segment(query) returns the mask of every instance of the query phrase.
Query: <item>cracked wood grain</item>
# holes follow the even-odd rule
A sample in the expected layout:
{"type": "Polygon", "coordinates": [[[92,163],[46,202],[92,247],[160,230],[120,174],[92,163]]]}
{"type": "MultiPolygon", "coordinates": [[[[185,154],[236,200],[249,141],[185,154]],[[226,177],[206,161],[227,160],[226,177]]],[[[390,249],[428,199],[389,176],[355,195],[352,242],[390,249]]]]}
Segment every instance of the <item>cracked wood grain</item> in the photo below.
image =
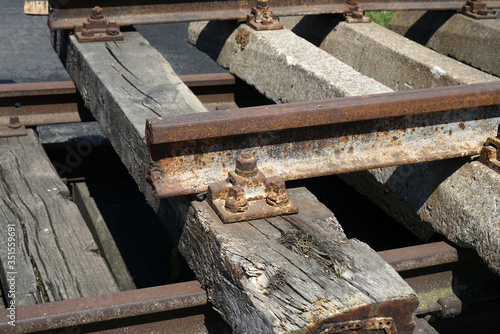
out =
{"type": "Polygon", "coordinates": [[[150,186],[144,177],[149,168],[145,134],[146,118],[208,111],[199,100],[179,78],[170,65],[137,31],[124,32],[125,41],[98,43],[78,43],[73,36],[67,36],[62,32],[54,32],[55,47],[64,60],[67,70],[84,100],[110,141],[151,205],[157,207],[158,203],[153,194],[150,186]]]}
{"type": "Polygon", "coordinates": [[[33,130],[28,130],[28,135],[24,137],[0,138],[0,145],[0,242],[0,274],[4,288],[10,272],[16,272],[16,306],[20,306],[89,296],[120,291],[117,286],[94,242],[93,238],[76,206],[70,199],[69,190],[56,173],[33,130]],[[12,270],[7,259],[9,241],[6,237],[8,226],[12,226],[15,233],[15,263],[12,270]]]}
{"type": "Polygon", "coordinates": [[[204,286],[213,302],[223,313],[235,331],[239,333],[253,332],[266,333],[312,333],[324,322],[344,321],[346,315],[352,320],[353,314],[364,313],[366,317],[387,316],[395,318],[400,333],[411,333],[413,326],[411,318],[418,301],[414,293],[394,270],[387,264],[367,245],[355,239],[348,239],[333,214],[303,187],[289,190],[291,197],[298,203],[300,210],[299,214],[232,224],[222,224],[206,202],[193,202],[188,214],[179,247],[204,286]],[[308,252],[296,251],[283,242],[283,237],[292,230],[315,238],[308,252]]]}
{"type": "Polygon", "coordinates": [[[145,119],[155,114],[143,105],[151,106],[163,115],[206,111],[189,89],[182,86],[166,61],[137,33],[125,32],[125,41],[98,45],[90,43],[80,44],[70,37],[65,46],[56,40],[56,46],[63,58],[67,49],[66,68],[116,150],[157,213],[163,225],[169,231],[205,289],[212,302],[228,321],[236,333],[312,333],[325,321],[343,321],[347,318],[363,319],[379,316],[393,316],[402,334],[413,331],[412,314],[418,303],[417,297],[400,276],[366,245],[356,240],[348,240],[332,213],[305,189],[295,189],[290,192],[302,211],[296,216],[280,217],[224,225],[206,202],[191,202],[189,196],[155,200],[145,176],[148,160],[144,135],[145,119]],[[314,236],[315,243],[308,254],[299,253],[283,241],[283,237],[293,229],[314,236]],[[162,105],[151,105],[152,100],[142,93],[149,95],[162,105]]]}

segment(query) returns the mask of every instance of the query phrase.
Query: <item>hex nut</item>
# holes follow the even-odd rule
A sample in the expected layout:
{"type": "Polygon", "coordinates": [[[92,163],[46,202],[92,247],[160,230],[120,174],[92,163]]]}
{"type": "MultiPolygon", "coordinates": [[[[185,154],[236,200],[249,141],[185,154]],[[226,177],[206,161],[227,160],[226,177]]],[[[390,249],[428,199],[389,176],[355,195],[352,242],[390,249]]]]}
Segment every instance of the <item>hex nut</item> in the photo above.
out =
{"type": "Polygon", "coordinates": [[[248,201],[245,196],[243,188],[236,186],[230,186],[225,202],[225,209],[233,213],[244,212],[248,210],[248,201]]]}
{"type": "Polygon", "coordinates": [[[257,167],[257,159],[253,157],[249,154],[244,152],[241,156],[236,159],[236,166],[235,171],[238,175],[246,177],[252,177],[257,175],[259,171],[257,167]]]}
{"type": "Polygon", "coordinates": [[[268,195],[265,201],[271,206],[277,207],[278,206],[282,206],[286,205],[289,201],[289,196],[286,190],[286,186],[283,177],[273,177],[268,179],[269,189],[268,195]]]}

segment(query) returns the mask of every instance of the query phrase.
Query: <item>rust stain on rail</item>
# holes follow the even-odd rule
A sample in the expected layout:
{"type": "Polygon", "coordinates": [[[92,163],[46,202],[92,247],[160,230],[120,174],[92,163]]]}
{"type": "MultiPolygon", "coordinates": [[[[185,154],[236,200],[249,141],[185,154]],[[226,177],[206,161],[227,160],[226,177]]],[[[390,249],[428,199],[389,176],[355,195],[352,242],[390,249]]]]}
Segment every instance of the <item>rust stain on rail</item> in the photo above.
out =
{"type": "Polygon", "coordinates": [[[119,333],[124,331],[124,327],[139,327],[139,333],[144,329],[162,329],[169,328],[174,332],[182,333],[181,328],[203,327],[204,317],[196,307],[204,306],[207,302],[207,297],[205,291],[201,289],[199,281],[187,282],[102,295],[22,307],[16,309],[16,318],[15,327],[9,325],[8,310],[0,310],[0,333],[28,333],[49,330],[68,328],[90,328],[95,325],[98,330],[106,329],[119,333]],[[184,319],[170,319],[163,312],[179,312],[183,309],[190,309],[184,319]],[[163,314],[159,319],[155,314],[163,314]],[[140,319],[139,323],[133,319],[140,319]],[[145,316],[148,318],[139,318],[145,316]]]}
{"type": "MultiPolygon", "coordinates": [[[[151,24],[210,20],[236,20],[245,19],[250,12],[251,8],[257,6],[257,0],[232,0],[222,1],[218,0],[198,1],[163,1],[153,0],[139,1],[135,0],[109,1],[98,2],[104,10],[107,18],[116,22],[122,26],[137,24],[151,24]]],[[[51,12],[48,23],[51,30],[66,29],[74,29],[75,25],[82,24],[86,19],[95,3],[90,3],[85,0],[49,0],[51,7],[51,12]]],[[[274,14],[281,16],[303,15],[336,13],[344,13],[347,9],[345,0],[276,0],[270,1],[274,14]]],[[[374,11],[381,10],[460,10],[464,4],[465,0],[415,0],[407,1],[385,0],[368,0],[361,3],[364,10],[374,11]]],[[[500,0],[488,0],[488,8],[500,8],[500,0]]]]}
{"type": "MultiPolygon", "coordinates": [[[[70,123],[94,120],[91,114],[85,106],[72,81],[56,82],[18,83],[0,84],[0,125],[7,125],[11,117],[19,117],[21,123],[25,126],[35,126],[47,124],[70,123]]],[[[180,79],[196,94],[199,99],[209,107],[215,108],[220,105],[234,105],[235,95],[235,77],[228,73],[212,73],[208,74],[181,75],[180,79]]]]}
{"type": "Polygon", "coordinates": [[[434,113],[443,111],[495,105],[500,104],[500,82],[487,83],[416,90],[372,95],[276,105],[230,110],[218,113],[199,113],[151,119],[148,122],[149,133],[148,140],[150,144],[156,144],[248,134],[270,131],[275,131],[343,123],[366,121],[382,118],[398,117],[434,113]]]}
{"type": "Polygon", "coordinates": [[[322,334],[329,333],[350,333],[348,323],[354,320],[367,323],[372,323],[379,317],[386,319],[386,328],[373,329],[363,328],[360,326],[355,330],[351,330],[354,333],[361,331],[361,333],[413,333],[415,327],[412,316],[412,311],[418,306],[418,299],[409,299],[407,300],[398,300],[384,301],[377,305],[369,305],[363,306],[348,312],[333,316],[332,318],[325,320],[322,324],[314,326],[308,326],[308,333],[322,334]],[[346,331],[333,331],[339,326],[347,325],[346,331]]]}
{"type": "Polygon", "coordinates": [[[210,183],[223,181],[229,171],[234,170],[234,161],[241,153],[248,153],[258,159],[262,173],[284,177],[285,181],[376,168],[473,155],[479,153],[486,138],[497,134],[500,118],[500,83],[485,84],[449,87],[321,101],[266,106],[147,120],[146,133],[151,162],[150,178],[158,197],[168,197],[205,191],[210,183]]]}
{"type": "Polygon", "coordinates": [[[423,268],[456,262],[458,261],[457,249],[444,242],[436,242],[434,243],[426,244],[378,252],[378,254],[398,272],[423,268]]]}

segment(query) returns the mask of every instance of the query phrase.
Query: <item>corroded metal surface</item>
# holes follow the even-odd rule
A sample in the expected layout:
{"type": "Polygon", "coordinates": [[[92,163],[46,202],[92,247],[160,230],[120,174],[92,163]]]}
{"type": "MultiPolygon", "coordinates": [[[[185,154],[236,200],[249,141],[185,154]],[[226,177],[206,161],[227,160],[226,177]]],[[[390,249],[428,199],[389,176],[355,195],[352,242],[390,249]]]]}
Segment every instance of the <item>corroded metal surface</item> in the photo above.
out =
{"type": "Polygon", "coordinates": [[[382,331],[387,334],[394,334],[398,333],[398,332],[392,318],[388,317],[379,317],[370,319],[350,321],[338,323],[326,326],[319,331],[318,334],[343,333],[359,332],[360,333],[379,333],[382,331]]]}
{"type": "MultiPolygon", "coordinates": [[[[212,20],[228,20],[245,19],[250,14],[251,8],[256,6],[258,0],[198,1],[172,1],[148,0],[144,1],[130,0],[121,1],[108,0],[99,2],[100,7],[105,8],[108,19],[115,21],[120,25],[145,24],[178,22],[212,20]]],[[[275,0],[270,2],[274,13],[278,16],[335,13],[344,13],[346,9],[345,0],[275,0]]],[[[49,25],[52,30],[63,29],[72,29],[86,20],[89,10],[95,3],[82,0],[67,1],[63,0],[49,0],[52,10],[49,19],[49,25]]],[[[406,1],[384,0],[370,0],[361,2],[363,9],[368,11],[385,10],[460,10],[464,4],[464,0],[418,0],[406,1]]],[[[488,0],[488,8],[500,8],[500,0],[488,0]]]]}
{"type": "Polygon", "coordinates": [[[461,311],[461,302],[454,293],[452,288],[453,284],[453,275],[452,271],[448,265],[459,261],[458,256],[457,249],[450,245],[444,242],[432,243],[378,252],[378,254],[396,270],[400,273],[405,280],[415,291],[418,294],[420,303],[416,311],[417,315],[434,314],[442,317],[457,316],[461,311]]]}
{"type": "Polygon", "coordinates": [[[118,24],[114,21],[109,21],[107,20],[101,7],[95,6],[91,11],[87,20],[80,25],[76,25],[74,33],[77,39],[80,43],[87,42],[110,41],[120,41],[124,39],[123,35],[120,30],[118,24]]]}
{"type": "Polygon", "coordinates": [[[482,84],[458,86],[374,95],[249,108],[160,118],[147,120],[146,133],[151,159],[150,179],[159,198],[207,191],[208,184],[224,181],[229,171],[234,170],[235,160],[241,153],[249,153],[259,160],[260,169],[264,174],[280,176],[287,180],[313,177],[382,167],[399,165],[479,154],[486,138],[496,135],[500,121],[500,82],[482,84]]]}
{"type": "Polygon", "coordinates": [[[268,0],[258,0],[256,7],[252,7],[251,13],[247,18],[247,24],[251,27],[256,30],[267,30],[282,29],[283,25],[279,21],[276,15],[273,14],[272,9],[268,4],[268,0]]]}
{"type": "Polygon", "coordinates": [[[243,154],[236,159],[236,167],[234,172],[230,172],[228,178],[228,182],[221,182],[209,185],[208,190],[208,202],[220,218],[223,223],[230,223],[265,218],[283,215],[298,213],[299,210],[297,204],[291,199],[286,191],[285,182],[281,177],[265,177],[263,173],[257,168],[257,160],[248,154],[243,154]]]}
{"type": "Polygon", "coordinates": [[[462,8],[460,12],[464,15],[476,19],[496,19],[496,15],[489,12],[487,6],[487,2],[479,0],[467,0],[465,5],[462,8]]]}
{"type": "Polygon", "coordinates": [[[360,5],[359,5],[357,0],[346,0],[347,11],[344,14],[344,15],[346,22],[351,23],[367,23],[371,22],[371,19],[363,15],[363,10],[360,5]]]}
{"type": "Polygon", "coordinates": [[[26,83],[0,84],[0,98],[14,97],[47,95],[72,94],[76,93],[76,89],[74,85],[71,81],[64,81],[60,82],[50,82],[26,83]]]}
{"type": "MultiPolygon", "coordinates": [[[[400,273],[405,280],[416,293],[419,297],[419,305],[414,314],[420,315],[433,314],[442,317],[446,314],[447,316],[451,316],[452,310],[443,309],[438,301],[442,298],[447,298],[458,299],[453,290],[453,275],[452,270],[439,267],[434,269],[432,267],[426,270],[414,272],[400,273]]],[[[459,315],[456,312],[453,316],[459,315]]],[[[455,311],[459,311],[456,307],[455,311]]]]}
{"type": "Polygon", "coordinates": [[[418,299],[413,300],[395,301],[385,301],[377,305],[369,305],[361,307],[345,313],[339,314],[325,321],[321,324],[315,327],[308,328],[311,333],[322,333],[327,334],[329,328],[335,329],[339,324],[344,325],[358,321],[362,322],[366,321],[369,326],[381,326],[380,331],[373,328],[366,331],[351,331],[347,330],[347,333],[387,333],[383,327],[386,325],[386,328],[401,333],[413,333],[415,326],[413,319],[412,314],[418,304],[418,299]],[[384,318],[388,320],[385,324],[371,322],[377,318],[384,318]],[[388,325],[389,319],[393,320],[388,325]]]}
{"type": "Polygon", "coordinates": [[[26,129],[24,125],[20,123],[19,118],[20,117],[10,117],[9,124],[5,125],[0,125],[0,137],[24,136],[27,135],[26,129]]]}
{"type": "Polygon", "coordinates": [[[61,329],[86,331],[97,326],[100,332],[104,330],[120,333],[127,328],[127,332],[144,332],[144,330],[164,330],[168,328],[171,333],[186,333],[181,329],[191,330],[197,326],[203,327],[204,316],[199,308],[207,303],[206,292],[200,288],[199,281],[188,282],[122,292],[105,295],[27,306],[16,309],[16,317],[15,326],[11,326],[8,322],[9,310],[0,310],[0,333],[29,333],[48,330],[61,329]],[[179,312],[169,316],[164,312],[179,312]],[[182,313],[183,308],[188,310],[186,314],[182,313]]]}
{"type": "Polygon", "coordinates": [[[209,110],[214,110],[234,108],[235,99],[236,99],[235,95],[238,88],[236,82],[235,77],[229,73],[212,73],[210,74],[179,75],[179,77],[190,89],[207,108],[209,110]]]}
{"type": "Polygon", "coordinates": [[[481,152],[481,156],[479,160],[481,162],[492,169],[500,173],[500,133],[498,137],[491,137],[487,139],[481,152]]]}
{"type": "Polygon", "coordinates": [[[225,111],[220,113],[199,113],[184,115],[180,115],[149,120],[148,127],[150,131],[148,139],[151,144],[156,144],[222,137],[271,131],[275,131],[326,125],[374,120],[384,118],[390,118],[429,114],[452,110],[478,107],[497,106],[500,102],[500,82],[495,82],[425,89],[379,94],[283,104],[225,111]]]}
{"type": "Polygon", "coordinates": [[[16,116],[20,118],[20,122],[26,126],[31,126],[45,124],[50,124],[79,122],[93,119],[89,111],[83,106],[83,101],[77,93],[73,83],[69,81],[63,82],[18,83],[12,84],[0,84],[0,124],[7,124],[10,116],[16,116]]]}
{"type": "Polygon", "coordinates": [[[458,297],[454,296],[449,296],[451,297],[442,297],[438,299],[438,304],[440,305],[442,312],[441,310],[441,315],[443,318],[454,317],[460,314],[462,310],[462,303],[460,299],[458,297]]]}
{"type": "MultiPolygon", "coordinates": [[[[22,124],[28,127],[47,124],[69,123],[94,120],[88,109],[84,107],[84,102],[77,92],[73,82],[68,81],[51,82],[0,84],[0,125],[8,125],[10,117],[15,116],[19,117],[22,124]]],[[[214,109],[220,106],[233,105],[235,100],[235,93],[236,85],[234,76],[228,73],[212,73],[208,74],[180,75],[180,79],[194,92],[201,101],[214,109]]]]}
{"type": "Polygon", "coordinates": [[[397,271],[411,270],[416,269],[450,263],[457,262],[458,258],[457,249],[444,242],[435,242],[437,243],[426,244],[378,252],[379,255],[397,271]]]}
{"type": "Polygon", "coordinates": [[[179,78],[191,89],[195,87],[205,87],[220,86],[235,85],[235,78],[232,74],[228,73],[211,73],[207,74],[200,74],[180,75],[179,78]]]}

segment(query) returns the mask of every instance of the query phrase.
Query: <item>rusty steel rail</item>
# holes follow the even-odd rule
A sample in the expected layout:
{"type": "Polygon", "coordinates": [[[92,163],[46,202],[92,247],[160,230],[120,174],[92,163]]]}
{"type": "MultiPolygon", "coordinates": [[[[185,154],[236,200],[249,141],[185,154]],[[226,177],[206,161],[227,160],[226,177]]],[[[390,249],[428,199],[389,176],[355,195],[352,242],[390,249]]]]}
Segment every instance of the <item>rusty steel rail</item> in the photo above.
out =
{"type": "Polygon", "coordinates": [[[93,119],[89,111],[83,106],[83,101],[77,92],[74,84],[70,81],[63,82],[20,83],[8,84],[0,84],[0,124],[8,124],[10,116],[19,117],[21,123],[26,126],[33,126],[45,124],[70,123],[93,119]]]}
{"type": "Polygon", "coordinates": [[[127,291],[104,295],[20,307],[15,309],[15,327],[9,324],[10,309],[0,310],[0,333],[32,333],[42,331],[69,329],[71,333],[78,329],[84,329],[83,332],[102,330],[119,333],[126,331],[143,332],[158,332],[168,328],[170,333],[190,333],[201,332],[204,327],[204,319],[203,308],[207,303],[206,292],[201,289],[198,281],[189,282],[127,291]]]}
{"type": "Polygon", "coordinates": [[[151,160],[150,179],[159,198],[202,192],[207,190],[209,184],[225,180],[228,172],[234,170],[236,158],[242,153],[251,153],[258,161],[259,169],[267,176],[280,176],[287,180],[306,178],[384,167],[479,154],[486,139],[497,135],[500,121],[500,82],[408,91],[357,97],[266,106],[148,119],[146,123],[146,134],[151,160]]]}
{"type": "MultiPolygon", "coordinates": [[[[19,117],[20,122],[25,126],[34,126],[50,124],[69,123],[94,120],[90,111],[84,107],[84,102],[76,90],[73,82],[69,81],[61,82],[17,83],[0,84],[0,126],[9,124],[10,117],[19,117]]],[[[235,77],[228,73],[216,73],[210,74],[181,75],[180,79],[197,95],[201,102],[208,104],[228,104],[234,101],[235,77]]]]}
{"type": "Polygon", "coordinates": [[[459,315],[462,309],[462,302],[455,294],[453,290],[453,274],[450,264],[458,264],[459,258],[458,253],[456,248],[444,242],[437,242],[433,243],[377,252],[381,257],[397,271],[414,290],[419,297],[419,306],[416,311],[416,315],[424,315],[433,314],[443,318],[455,316],[459,315]]]}
{"type": "Polygon", "coordinates": [[[264,132],[354,122],[366,121],[387,118],[427,114],[456,109],[472,108],[496,105],[500,103],[500,82],[489,83],[416,90],[356,97],[352,97],[277,105],[273,106],[263,106],[232,110],[216,113],[199,113],[166,117],[148,120],[148,139],[150,144],[157,144],[224,137],[264,132]]]}
{"type": "Polygon", "coordinates": [[[457,249],[444,242],[436,242],[434,243],[426,244],[391,250],[383,251],[379,251],[378,254],[398,272],[417,269],[451,263],[458,261],[457,249]]]}
{"type": "MultiPolygon", "coordinates": [[[[98,5],[103,8],[107,19],[115,21],[122,26],[137,24],[150,24],[180,22],[210,20],[232,20],[245,19],[250,12],[252,7],[256,6],[257,0],[222,0],[192,1],[128,0],[122,1],[104,0],[97,3],[84,0],[49,0],[51,11],[48,23],[51,30],[66,29],[74,29],[75,25],[81,25],[88,17],[93,6],[98,5]]],[[[312,14],[343,13],[347,10],[345,0],[272,0],[270,4],[274,13],[279,16],[307,15],[312,14]]],[[[391,0],[361,0],[357,3],[365,10],[373,11],[384,10],[460,10],[464,5],[466,0],[407,0],[403,1],[391,0]]],[[[500,0],[487,0],[488,8],[500,8],[500,0]]]]}

